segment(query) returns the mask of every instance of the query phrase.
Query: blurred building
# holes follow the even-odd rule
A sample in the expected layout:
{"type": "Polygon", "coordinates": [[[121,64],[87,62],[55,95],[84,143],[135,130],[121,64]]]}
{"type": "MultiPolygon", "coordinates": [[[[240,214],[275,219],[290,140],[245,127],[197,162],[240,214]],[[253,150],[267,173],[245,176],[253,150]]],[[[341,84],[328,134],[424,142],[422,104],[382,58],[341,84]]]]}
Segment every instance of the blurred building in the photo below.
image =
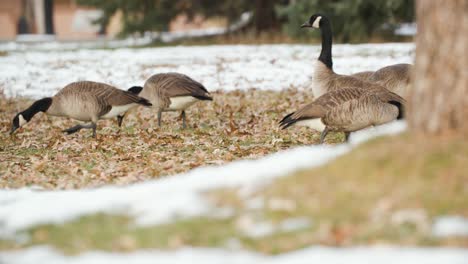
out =
{"type": "Polygon", "coordinates": [[[105,29],[93,23],[93,21],[101,16],[101,11],[96,9],[78,5],[75,0],[0,0],[0,40],[14,40],[26,36],[32,38],[44,36],[51,36],[59,40],[84,40],[96,38],[105,35],[110,37],[114,36],[121,30],[119,14],[115,15],[105,29]]]}

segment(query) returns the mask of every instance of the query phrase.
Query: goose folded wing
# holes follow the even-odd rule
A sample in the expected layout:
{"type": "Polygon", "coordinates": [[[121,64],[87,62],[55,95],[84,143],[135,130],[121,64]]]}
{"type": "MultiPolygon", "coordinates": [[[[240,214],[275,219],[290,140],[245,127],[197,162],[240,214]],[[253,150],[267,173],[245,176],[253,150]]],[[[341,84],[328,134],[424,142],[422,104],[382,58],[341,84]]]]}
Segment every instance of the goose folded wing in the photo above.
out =
{"type": "Polygon", "coordinates": [[[160,91],[164,94],[164,98],[165,97],[192,96],[197,98],[204,99],[210,99],[209,93],[205,87],[200,83],[183,74],[175,74],[172,76],[168,77],[165,81],[161,83],[161,87],[160,91]]]}

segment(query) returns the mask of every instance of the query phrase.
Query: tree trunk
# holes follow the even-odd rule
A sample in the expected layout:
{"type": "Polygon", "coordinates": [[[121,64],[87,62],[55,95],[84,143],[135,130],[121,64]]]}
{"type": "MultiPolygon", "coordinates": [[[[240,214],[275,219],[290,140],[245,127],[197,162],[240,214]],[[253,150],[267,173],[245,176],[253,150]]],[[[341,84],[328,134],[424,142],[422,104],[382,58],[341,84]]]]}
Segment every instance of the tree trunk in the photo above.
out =
{"type": "Polygon", "coordinates": [[[440,134],[447,133],[468,134],[468,72],[467,67],[468,55],[468,0],[452,0],[448,1],[436,0],[418,0],[416,4],[416,10],[418,29],[416,40],[416,59],[413,77],[413,86],[410,92],[409,101],[409,123],[412,130],[426,134],[440,134]]]}
{"type": "Polygon", "coordinates": [[[270,0],[255,0],[255,5],[254,24],[256,32],[258,33],[275,29],[278,25],[276,16],[274,8],[276,1],[270,0]]]}
{"type": "Polygon", "coordinates": [[[55,34],[53,20],[53,0],[45,0],[44,3],[45,29],[45,33],[48,34],[55,34]]]}

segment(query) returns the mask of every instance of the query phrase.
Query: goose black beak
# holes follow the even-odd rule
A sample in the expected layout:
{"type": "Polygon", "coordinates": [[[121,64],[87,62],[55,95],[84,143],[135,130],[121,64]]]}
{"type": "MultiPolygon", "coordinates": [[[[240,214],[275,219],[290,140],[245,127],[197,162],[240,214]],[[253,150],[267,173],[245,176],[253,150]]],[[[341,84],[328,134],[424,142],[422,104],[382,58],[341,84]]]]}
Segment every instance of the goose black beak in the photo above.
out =
{"type": "Polygon", "coordinates": [[[9,134],[12,135],[18,128],[19,127],[13,126],[12,126],[9,134]]]}
{"type": "Polygon", "coordinates": [[[311,22],[306,22],[300,26],[302,27],[300,28],[309,28],[313,26],[309,23],[311,22]]]}

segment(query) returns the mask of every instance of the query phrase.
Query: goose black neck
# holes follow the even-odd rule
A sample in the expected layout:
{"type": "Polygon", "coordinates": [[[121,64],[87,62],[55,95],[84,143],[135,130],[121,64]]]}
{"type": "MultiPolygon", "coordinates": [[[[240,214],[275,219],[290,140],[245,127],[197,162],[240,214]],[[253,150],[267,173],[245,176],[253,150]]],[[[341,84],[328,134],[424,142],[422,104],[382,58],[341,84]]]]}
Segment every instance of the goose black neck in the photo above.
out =
{"type": "Polygon", "coordinates": [[[39,112],[46,112],[49,108],[52,103],[52,98],[48,97],[39,100],[33,103],[29,108],[25,110],[21,113],[24,118],[28,121],[36,114],[39,112]]]}
{"type": "Polygon", "coordinates": [[[321,28],[322,45],[322,49],[319,57],[318,60],[324,63],[329,69],[333,69],[332,56],[332,30],[330,21],[325,17],[323,17],[322,16],[320,30],[321,28]]]}

